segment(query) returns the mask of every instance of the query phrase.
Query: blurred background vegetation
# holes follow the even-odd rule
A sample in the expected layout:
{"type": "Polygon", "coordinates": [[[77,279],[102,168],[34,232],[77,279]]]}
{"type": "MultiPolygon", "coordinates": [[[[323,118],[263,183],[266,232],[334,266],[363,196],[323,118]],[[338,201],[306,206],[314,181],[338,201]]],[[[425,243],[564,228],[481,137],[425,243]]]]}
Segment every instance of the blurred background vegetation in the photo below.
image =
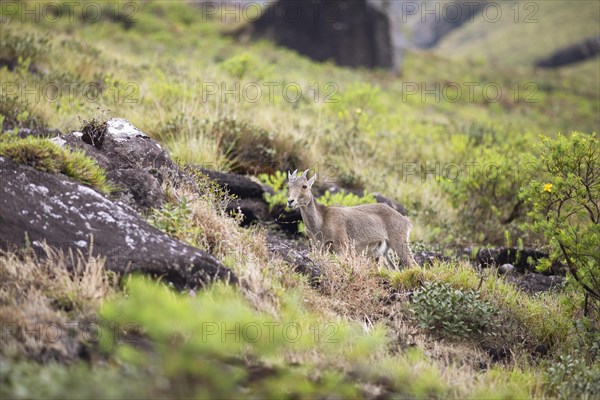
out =
{"type": "MultiPolygon", "coordinates": [[[[346,68],[329,61],[317,62],[263,39],[252,40],[238,33],[247,21],[221,13],[207,15],[201,3],[180,1],[78,2],[72,19],[67,2],[3,2],[0,30],[0,122],[4,130],[46,128],[66,132],[78,129],[81,119],[121,116],[164,145],[174,159],[218,170],[277,177],[277,171],[311,168],[324,180],[385,195],[405,205],[413,222],[412,242],[451,253],[459,249],[521,242],[559,252],[555,228],[567,235],[569,220],[557,227],[543,225],[544,184],[553,182],[554,174],[531,161],[565,150],[581,155],[598,174],[600,111],[600,57],[553,69],[535,68],[536,59],[600,33],[600,2],[543,1],[518,3],[523,15],[533,3],[537,23],[514,22],[511,2],[499,2],[507,17],[495,24],[478,17],[447,34],[430,49],[406,49],[400,74],[384,69],[346,68]],[[588,147],[562,142],[576,130],[588,147]],[[85,4],[93,4],[102,18],[82,15],[85,4]],[[27,17],[26,7],[47,13],[27,17]]],[[[148,218],[172,235],[216,253],[252,283],[242,291],[216,286],[197,295],[176,293],[153,282],[132,278],[122,290],[101,285],[103,300],[86,311],[99,324],[134,322],[140,331],[125,332],[135,345],[110,346],[110,337],[102,337],[101,362],[44,365],[22,359],[16,350],[3,350],[0,367],[3,397],[227,397],[231,396],[358,397],[449,398],[593,397],[600,395],[599,343],[593,322],[582,315],[583,290],[575,283],[566,290],[531,298],[492,276],[481,288],[467,265],[436,264],[432,269],[384,273],[364,272],[362,259],[328,261],[330,286],[320,293],[264,255],[264,240],[241,231],[215,204],[200,203],[158,211],[148,218]],[[238,329],[241,343],[224,343],[216,337],[204,342],[198,335],[204,322],[301,322],[305,331],[335,321],[335,346],[311,342],[254,342],[238,329]],[[382,312],[381,282],[403,290],[417,290],[426,282],[439,282],[436,296],[418,295],[417,300],[372,324],[370,316],[382,312]],[[479,368],[482,343],[496,339],[480,331],[490,326],[516,349],[511,362],[479,368]],[[442,306],[424,303],[427,297],[444,305],[451,321],[430,320],[422,311],[442,306]],[[474,315],[459,317],[466,308],[490,316],[484,325],[468,326],[474,315]],[[532,358],[529,350],[542,342],[553,348],[547,359],[532,358]],[[427,333],[446,325],[452,334],[436,343],[427,333]],[[252,256],[242,262],[233,255],[241,249],[252,256]],[[224,236],[242,244],[220,243],[224,236]],[[362,289],[369,297],[351,297],[362,289]]],[[[581,228],[591,239],[572,248],[586,262],[586,283],[598,277],[597,218],[581,228]]],[[[4,256],[2,274],[15,284],[3,293],[3,308],[18,307],[9,299],[23,265],[36,269],[31,260],[4,256]]],[[[47,298],[79,297],[42,284],[38,289],[47,298]]],[[[554,183],[555,193],[561,194],[561,183],[554,183]]],[[[599,180],[592,185],[597,197],[599,180]]]]}

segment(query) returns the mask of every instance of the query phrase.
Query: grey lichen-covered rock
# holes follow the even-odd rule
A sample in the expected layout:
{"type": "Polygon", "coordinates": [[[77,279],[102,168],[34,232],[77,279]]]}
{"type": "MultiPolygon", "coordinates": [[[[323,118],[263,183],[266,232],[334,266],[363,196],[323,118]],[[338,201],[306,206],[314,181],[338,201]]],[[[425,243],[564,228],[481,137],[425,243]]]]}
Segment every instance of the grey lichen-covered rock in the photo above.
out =
{"type": "Polygon", "coordinates": [[[183,183],[194,185],[189,177],[181,171],[178,165],[173,162],[166,151],[155,141],[124,119],[113,118],[93,129],[93,135],[88,131],[87,126],[82,129],[85,133],[76,131],[53,139],[56,144],[84,150],[88,156],[95,159],[106,172],[109,179],[117,189],[115,194],[119,200],[139,211],[145,211],[151,208],[159,208],[165,201],[165,194],[163,188],[163,183],[168,182],[176,187],[183,183]]]}
{"type": "Polygon", "coordinates": [[[179,287],[198,287],[217,278],[237,282],[233,273],[210,254],[173,239],[148,224],[127,206],[113,201],[92,189],[70,180],[62,175],[41,172],[29,167],[16,164],[7,158],[0,158],[0,248],[6,249],[28,243],[36,250],[44,240],[48,245],[61,249],[80,249],[86,256],[93,242],[93,253],[106,258],[106,268],[121,273],[138,272],[161,277],[179,287]]]}

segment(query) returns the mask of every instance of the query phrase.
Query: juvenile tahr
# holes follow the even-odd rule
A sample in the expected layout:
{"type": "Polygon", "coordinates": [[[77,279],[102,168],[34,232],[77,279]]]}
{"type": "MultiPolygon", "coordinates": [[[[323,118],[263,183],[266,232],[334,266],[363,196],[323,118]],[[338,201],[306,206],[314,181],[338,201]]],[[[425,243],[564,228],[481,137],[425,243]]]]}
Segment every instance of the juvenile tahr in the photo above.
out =
{"type": "Polygon", "coordinates": [[[350,207],[323,206],[315,202],[311,189],[317,177],[316,173],[309,180],[307,176],[308,169],[298,177],[297,170],[292,173],[288,172],[288,188],[289,194],[287,206],[292,209],[299,209],[310,241],[314,244],[327,248],[333,252],[340,253],[347,251],[352,246],[358,253],[366,251],[378,259],[383,256],[390,268],[395,269],[395,266],[391,260],[388,253],[390,249],[396,252],[403,266],[412,266],[416,265],[408,244],[411,225],[410,220],[386,204],[368,204],[350,207]]]}

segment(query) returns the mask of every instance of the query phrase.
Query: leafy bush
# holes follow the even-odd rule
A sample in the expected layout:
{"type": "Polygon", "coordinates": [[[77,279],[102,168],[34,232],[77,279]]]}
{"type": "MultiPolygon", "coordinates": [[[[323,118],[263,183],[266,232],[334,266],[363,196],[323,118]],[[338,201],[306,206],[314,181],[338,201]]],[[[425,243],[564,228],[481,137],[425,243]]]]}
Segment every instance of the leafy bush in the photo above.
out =
{"type": "Polygon", "coordinates": [[[377,202],[373,194],[366,191],[363,192],[363,196],[359,196],[353,193],[348,193],[343,189],[333,194],[329,191],[325,191],[324,195],[320,196],[317,200],[320,204],[327,206],[331,205],[348,207],[353,206],[364,204],[372,204],[377,202]]]}
{"type": "Polygon", "coordinates": [[[486,142],[480,147],[476,147],[472,153],[474,157],[458,176],[439,180],[441,187],[449,196],[452,205],[458,212],[459,221],[458,228],[459,240],[484,242],[502,244],[506,230],[512,236],[518,237],[522,234],[519,228],[519,223],[526,213],[522,200],[518,198],[520,188],[523,182],[523,177],[519,170],[519,166],[524,158],[523,153],[515,153],[512,149],[516,147],[525,147],[526,143],[521,142],[516,143],[495,144],[486,142]]]}
{"type": "Polygon", "coordinates": [[[0,96],[0,122],[0,132],[11,129],[23,127],[32,129],[42,127],[46,125],[45,121],[40,117],[32,112],[30,104],[26,101],[3,93],[0,96]]]}
{"type": "Polygon", "coordinates": [[[8,29],[2,29],[2,40],[0,43],[0,62],[7,64],[12,71],[18,64],[23,64],[28,67],[30,63],[34,63],[40,61],[44,55],[49,51],[49,41],[47,37],[40,37],[30,34],[19,35],[8,29]]]}
{"type": "Polygon", "coordinates": [[[220,66],[223,70],[236,79],[242,79],[251,75],[255,78],[261,80],[270,72],[268,68],[262,65],[256,57],[249,53],[243,53],[229,58],[221,63],[220,66]]]}
{"type": "Polygon", "coordinates": [[[570,355],[559,357],[559,360],[549,367],[546,372],[546,380],[550,390],[556,394],[561,399],[572,399],[576,398],[583,399],[592,399],[600,397],[600,367],[596,364],[589,367],[585,362],[570,355]]]}
{"type": "Polygon", "coordinates": [[[535,156],[530,159],[528,166],[529,181],[521,190],[521,198],[531,207],[529,228],[544,235],[551,248],[551,258],[565,262],[574,281],[594,299],[600,302],[600,253],[597,248],[600,241],[600,166],[600,142],[596,134],[574,132],[569,137],[559,134],[555,139],[542,137],[535,156]]]}
{"type": "Polygon", "coordinates": [[[420,327],[434,334],[451,338],[467,338],[476,335],[494,335],[497,325],[493,318],[499,313],[489,302],[480,299],[478,293],[472,290],[462,290],[454,289],[447,283],[434,282],[426,283],[422,289],[414,293],[411,306],[415,317],[420,327]]]}
{"type": "Polygon", "coordinates": [[[71,150],[57,145],[48,139],[29,136],[22,138],[7,134],[0,136],[0,154],[11,158],[14,162],[31,166],[39,171],[64,174],[84,184],[109,194],[114,188],[107,182],[105,173],[95,160],[88,157],[83,150],[71,150]]]}
{"type": "Polygon", "coordinates": [[[285,190],[285,186],[287,179],[287,173],[280,171],[275,171],[274,175],[264,174],[260,174],[258,177],[261,181],[269,186],[274,190],[274,194],[266,193],[264,195],[264,199],[269,205],[269,210],[272,210],[275,206],[280,205],[285,205],[287,202],[287,191],[285,190]]]}

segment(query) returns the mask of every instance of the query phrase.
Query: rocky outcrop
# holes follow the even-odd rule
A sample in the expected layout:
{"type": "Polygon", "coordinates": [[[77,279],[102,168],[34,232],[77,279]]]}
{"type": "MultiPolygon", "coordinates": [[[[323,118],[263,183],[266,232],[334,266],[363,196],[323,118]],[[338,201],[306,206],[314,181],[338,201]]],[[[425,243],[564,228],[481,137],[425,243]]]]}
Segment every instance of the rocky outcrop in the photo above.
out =
{"type": "Polygon", "coordinates": [[[401,62],[401,53],[394,44],[395,37],[388,17],[382,9],[385,5],[363,0],[346,1],[342,0],[315,0],[311,1],[295,0],[279,0],[266,9],[261,16],[251,24],[252,35],[256,37],[265,37],[280,45],[291,48],[317,61],[331,60],[340,65],[355,67],[375,67],[397,69],[401,62]]]}
{"type": "Polygon", "coordinates": [[[41,172],[30,167],[16,164],[6,157],[0,157],[0,175],[2,182],[0,189],[0,247],[5,250],[30,243],[33,249],[41,250],[42,242],[61,250],[78,249],[85,255],[92,249],[94,255],[104,257],[106,268],[121,274],[135,272],[161,277],[179,287],[199,287],[215,279],[223,279],[235,283],[237,277],[210,254],[173,239],[147,223],[125,204],[114,202],[93,189],[73,181],[62,175],[41,172]]]}
{"type": "Polygon", "coordinates": [[[599,55],[600,53],[600,36],[596,36],[587,39],[581,42],[564,47],[557,50],[550,55],[537,61],[535,64],[537,67],[550,68],[555,68],[583,61],[599,55]]]}
{"type": "Polygon", "coordinates": [[[193,185],[193,183],[170,158],[160,145],[127,121],[115,118],[102,124],[94,121],[79,131],[74,132],[52,139],[56,144],[68,146],[72,148],[84,150],[88,156],[96,160],[101,167],[106,171],[107,177],[117,189],[116,193],[117,199],[139,211],[146,211],[151,208],[159,208],[165,201],[165,196],[162,184],[166,181],[176,187],[184,183],[193,185]]]}
{"type": "Polygon", "coordinates": [[[269,208],[264,199],[266,193],[273,193],[272,189],[249,178],[241,175],[208,170],[203,168],[196,168],[219,185],[230,194],[234,196],[234,200],[228,203],[226,210],[229,212],[233,211],[242,213],[243,217],[241,221],[241,225],[246,227],[254,223],[258,223],[271,219],[269,208]]]}

